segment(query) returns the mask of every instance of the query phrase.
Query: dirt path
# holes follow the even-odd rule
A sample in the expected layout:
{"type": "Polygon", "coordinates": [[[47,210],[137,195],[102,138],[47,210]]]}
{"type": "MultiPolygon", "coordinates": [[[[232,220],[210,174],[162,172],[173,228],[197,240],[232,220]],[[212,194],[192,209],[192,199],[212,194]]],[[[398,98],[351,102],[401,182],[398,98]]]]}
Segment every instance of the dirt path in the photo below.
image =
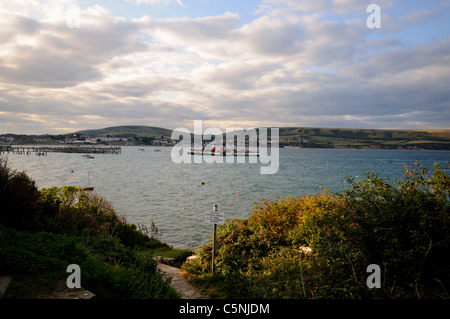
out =
{"type": "Polygon", "coordinates": [[[12,279],[12,277],[10,276],[0,276],[0,299],[1,299],[7,288],[12,279]]]}
{"type": "Polygon", "coordinates": [[[202,294],[194,287],[187,282],[184,278],[183,274],[183,270],[158,262],[158,269],[163,273],[163,277],[166,278],[170,277],[172,278],[171,282],[171,286],[177,290],[181,295],[181,299],[208,299],[208,297],[202,294]]]}
{"type": "MultiPolygon", "coordinates": [[[[200,293],[196,288],[191,285],[184,279],[183,272],[184,271],[179,268],[174,267],[158,262],[158,270],[162,272],[164,278],[172,277],[171,286],[177,290],[180,294],[182,299],[208,299],[208,297],[200,293]]],[[[76,289],[76,291],[71,290],[67,292],[62,292],[55,297],[54,295],[53,298],[64,299],[89,299],[93,298],[93,294],[83,289],[76,289]]],[[[12,279],[11,276],[0,276],[0,300],[12,279]]]]}

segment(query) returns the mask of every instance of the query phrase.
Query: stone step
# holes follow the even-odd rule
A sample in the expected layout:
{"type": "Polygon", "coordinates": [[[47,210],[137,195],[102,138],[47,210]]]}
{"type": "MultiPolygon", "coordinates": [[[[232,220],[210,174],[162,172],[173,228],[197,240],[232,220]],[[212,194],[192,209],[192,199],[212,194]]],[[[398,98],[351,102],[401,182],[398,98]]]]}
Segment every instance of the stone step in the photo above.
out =
{"type": "Polygon", "coordinates": [[[158,270],[163,273],[163,278],[171,278],[171,286],[180,293],[182,299],[208,299],[208,297],[202,294],[193,286],[186,281],[183,275],[183,270],[179,268],[173,267],[163,263],[158,262],[158,270]]]}

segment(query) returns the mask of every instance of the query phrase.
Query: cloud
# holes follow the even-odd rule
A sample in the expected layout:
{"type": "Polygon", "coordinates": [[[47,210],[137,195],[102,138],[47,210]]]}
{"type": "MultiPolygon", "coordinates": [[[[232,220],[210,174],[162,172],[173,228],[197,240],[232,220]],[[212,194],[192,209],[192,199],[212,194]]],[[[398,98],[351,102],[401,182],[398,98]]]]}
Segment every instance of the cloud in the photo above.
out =
{"type": "Polygon", "coordinates": [[[178,5],[182,7],[186,7],[186,5],[180,0],[125,0],[125,1],[134,3],[139,5],[141,4],[160,5],[169,5],[173,3],[177,3],[178,5]]]}
{"type": "Polygon", "coordinates": [[[263,16],[243,26],[232,35],[236,37],[236,42],[246,49],[256,54],[267,56],[274,56],[291,55],[296,53],[303,49],[302,44],[302,34],[297,21],[286,21],[263,16]]]}
{"type": "MultiPolygon", "coordinates": [[[[321,0],[315,1],[263,0],[253,20],[245,22],[238,11],[192,18],[156,18],[146,15],[134,18],[117,17],[103,7],[96,5],[80,9],[81,28],[68,28],[65,14],[68,2],[61,5],[51,1],[39,5],[32,0],[21,6],[17,3],[6,3],[0,10],[0,131],[54,133],[125,124],[151,125],[172,128],[190,125],[194,119],[202,119],[209,125],[248,126],[329,126],[333,127],[412,128],[448,127],[450,120],[450,97],[446,85],[450,80],[450,40],[445,36],[414,45],[404,41],[397,32],[405,30],[406,26],[429,20],[436,14],[430,9],[420,9],[403,16],[383,13],[382,31],[374,31],[367,28],[365,6],[352,0],[321,0]]],[[[380,1],[383,10],[393,5],[390,1],[380,1]]],[[[161,6],[175,2],[161,1],[161,6]]]]}
{"type": "MultiPolygon", "coordinates": [[[[403,45],[399,45],[397,41],[393,40],[386,42],[387,40],[382,41],[386,44],[394,43],[394,49],[380,51],[372,54],[361,62],[350,65],[343,68],[344,73],[351,76],[359,78],[387,77],[400,76],[411,73],[412,71],[423,70],[429,67],[437,66],[441,66],[443,70],[447,70],[450,60],[450,40],[448,38],[439,42],[430,43],[426,43],[414,48],[403,45]]],[[[449,75],[444,72],[440,72],[429,75],[436,76],[441,73],[443,76],[449,75]]],[[[368,45],[372,46],[373,42],[368,45]]]]}
{"type": "Polygon", "coordinates": [[[100,79],[103,75],[99,69],[100,65],[116,56],[134,52],[138,52],[146,49],[146,45],[139,41],[138,36],[134,34],[133,25],[124,22],[124,20],[111,17],[103,8],[96,6],[82,11],[83,23],[82,28],[72,29],[67,27],[65,18],[50,22],[43,22],[28,18],[14,17],[11,24],[16,27],[16,34],[8,38],[0,47],[7,50],[7,54],[0,54],[0,77],[3,81],[41,87],[62,87],[73,86],[82,82],[100,79]]]}
{"type": "Polygon", "coordinates": [[[402,16],[399,18],[399,22],[403,24],[416,25],[420,23],[440,16],[441,14],[440,10],[434,9],[425,9],[423,10],[415,11],[408,15],[402,16]]]}
{"type": "Polygon", "coordinates": [[[209,16],[197,18],[177,18],[155,19],[149,16],[145,16],[140,19],[134,20],[134,23],[143,31],[148,33],[157,42],[171,45],[194,46],[198,44],[202,44],[206,41],[229,37],[231,33],[240,22],[240,16],[236,13],[227,12],[219,16],[209,16]]]}
{"type": "MultiPolygon", "coordinates": [[[[280,14],[285,14],[294,12],[306,14],[316,13],[322,15],[327,13],[344,14],[348,14],[348,13],[365,15],[367,6],[374,2],[370,0],[318,0],[314,1],[302,0],[262,0],[257,11],[258,13],[273,14],[279,15],[280,14]]],[[[395,3],[391,0],[377,0],[376,2],[380,7],[384,9],[392,7],[395,3]]]]}

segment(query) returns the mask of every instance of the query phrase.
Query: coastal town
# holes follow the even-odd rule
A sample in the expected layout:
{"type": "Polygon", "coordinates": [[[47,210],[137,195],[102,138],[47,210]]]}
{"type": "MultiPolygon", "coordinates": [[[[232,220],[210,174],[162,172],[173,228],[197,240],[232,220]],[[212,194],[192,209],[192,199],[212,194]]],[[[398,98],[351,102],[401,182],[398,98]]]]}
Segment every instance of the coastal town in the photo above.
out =
{"type": "Polygon", "coordinates": [[[69,144],[78,145],[104,145],[127,146],[139,146],[143,145],[156,146],[172,146],[176,143],[169,138],[163,136],[159,137],[137,137],[133,136],[129,137],[107,136],[92,136],[80,134],[62,135],[41,135],[37,136],[31,135],[22,135],[4,134],[0,136],[0,145],[65,145],[69,144]]]}
{"type": "MultiPolygon", "coordinates": [[[[279,128],[279,148],[324,148],[347,149],[378,149],[401,150],[450,150],[450,130],[390,130],[356,129],[309,128],[297,127],[279,128]]],[[[173,131],[169,129],[144,126],[119,126],[101,129],[54,135],[47,134],[39,135],[13,134],[0,134],[0,145],[61,145],[124,146],[145,146],[168,147],[176,145],[179,141],[171,138],[173,131]]],[[[207,143],[209,140],[202,139],[207,143]]]]}
{"type": "MultiPolygon", "coordinates": [[[[108,136],[93,136],[76,133],[78,134],[62,135],[24,135],[6,134],[0,135],[0,145],[103,145],[126,146],[158,146],[162,147],[167,146],[174,146],[179,140],[173,140],[166,136],[152,137],[139,137],[135,136],[125,137],[106,135],[108,136]]],[[[300,137],[292,137],[288,138],[279,138],[280,146],[295,147],[305,146],[310,142],[308,139],[300,137]]]]}

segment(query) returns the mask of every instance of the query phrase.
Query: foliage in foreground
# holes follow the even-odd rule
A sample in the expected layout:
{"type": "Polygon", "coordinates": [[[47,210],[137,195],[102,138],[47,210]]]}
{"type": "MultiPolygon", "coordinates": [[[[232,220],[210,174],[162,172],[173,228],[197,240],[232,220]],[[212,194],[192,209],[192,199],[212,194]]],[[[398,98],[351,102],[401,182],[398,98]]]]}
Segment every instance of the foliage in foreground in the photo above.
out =
{"type": "MultiPolygon", "coordinates": [[[[139,254],[137,250],[169,247],[156,238],[157,229],[152,229],[150,234],[139,227],[127,222],[124,217],[119,215],[109,203],[97,195],[72,186],[39,190],[35,187],[35,182],[24,173],[11,170],[4,159],[0,159],[0,201],[4,204],[0,216],[0,274],[11,274],[16,278],[34,278],[27,281],[27,285],[36,282],[54,285],[65,281],[69,274],[66,271],[68,264],[79,264],[81,271],[82,287],[92,291],[98,298],[179,298],[178,293],[172,289],[157,271],[157,263],[147,254],[139,254]]],[[[20,287],[20,280],[14,279],[7,291],[5,298],[36,298],[35,290],[47,289],[52,292],[48,287],[20,287]]]]}
{"type": "MultiPolygon", "coordinates": [[[[103,236],[71,236],[46,232],[30,233],[0,226],[0,241],[2,248],[0,252],[0,273],[17,275],[16,274],[55,278],[55,282],[64,281],[69,274],[65,271],[69,264],[79,264],[81,271],[81,282],[83,287],[95,293],[98,298],[178,298],[178,295],[161,276],[156,269],[156,262],[148,256],[139,256],[136,251],[119,243],[116,239],[103,236]]],[[[16,294],[9,292],[5,298],[28,298],[33,296],[34,291],[25,291],[23,289],[16,294]]],[[[46,287],[34,287],[38,291],[46,287]]]]}
{"type": "Polygon", "coordinates": [[[341,194],[326,193],[295,198],[279,199],[271,202],[265,201],[256,206],[248,219],[230,221],[219,229],[217,240],[216,275],[210,275],[212,243],[202,246],[198,252],[200,258],[193,263],[185,264],[184,268],[194,277],[193,282],[206,288],[214,286],[217,296],[232,298],[448,298],[450,286],[450,266],[448,260],[450,252],[450,210],[449,205],[450,179],[437,164],[431,177],[426,168],[415,164],[410,167],[405,167],[403,177],[394,182],[378,177],[372,170],[360,181],[347,177],[350,187],[341,194]],[[367,278],[372,274],[367,272],[367,267],[372,264],[379,265],[381,272],[381,288],[368,289],[367,278]]]}

